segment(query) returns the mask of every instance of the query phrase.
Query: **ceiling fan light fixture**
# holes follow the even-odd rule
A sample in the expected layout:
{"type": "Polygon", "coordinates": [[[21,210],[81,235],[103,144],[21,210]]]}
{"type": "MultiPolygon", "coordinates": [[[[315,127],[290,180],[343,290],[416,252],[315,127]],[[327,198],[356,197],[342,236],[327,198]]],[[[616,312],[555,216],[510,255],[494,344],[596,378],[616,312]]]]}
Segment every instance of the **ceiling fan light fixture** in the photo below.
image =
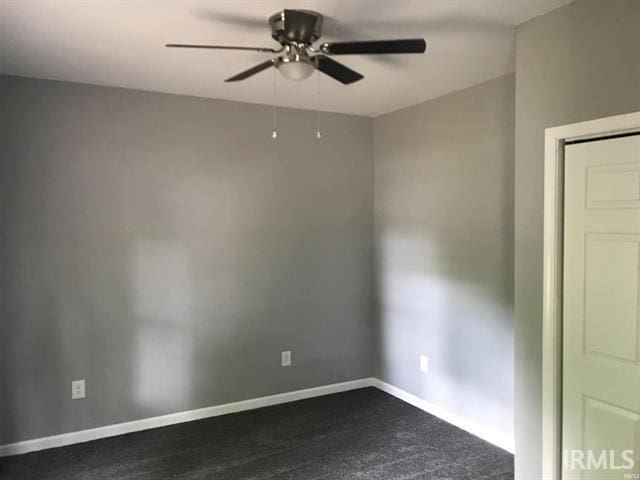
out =
{"type": "Polygon", "coordinates": [[[295,58],[280,57],[276,63],[276,66],[282,75],[286,78],[293,81],[302,81],[309,77],[317,69],[310,59],[296,56],[295,58]]]}

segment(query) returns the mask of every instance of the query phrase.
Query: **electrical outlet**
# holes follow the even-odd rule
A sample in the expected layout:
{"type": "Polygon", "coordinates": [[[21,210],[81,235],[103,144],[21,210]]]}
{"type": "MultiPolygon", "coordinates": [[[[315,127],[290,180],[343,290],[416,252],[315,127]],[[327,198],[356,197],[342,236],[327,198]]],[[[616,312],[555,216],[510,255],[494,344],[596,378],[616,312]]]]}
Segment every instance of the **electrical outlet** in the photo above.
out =
{"type": "Polygon", "coordinates": [[[291,351],[283,351],[281,354],[281,366],[283,367],[287,367],[291,365],[291,351]]]}
{"type": "Polygon", "coordinates": [[[424,373],[428,373],[429,369],[429,360],[427,356],[422,355],[421,354],[419,363],[420,369],[420,371],[424,373]]]}
{"type": "Polygon", "coordinates": [[[85,381],[84,379],[82,380],[76,380],[72,381],[71,385],[72,387],[72,399],[78,399],[85,398],[85,381]]]}

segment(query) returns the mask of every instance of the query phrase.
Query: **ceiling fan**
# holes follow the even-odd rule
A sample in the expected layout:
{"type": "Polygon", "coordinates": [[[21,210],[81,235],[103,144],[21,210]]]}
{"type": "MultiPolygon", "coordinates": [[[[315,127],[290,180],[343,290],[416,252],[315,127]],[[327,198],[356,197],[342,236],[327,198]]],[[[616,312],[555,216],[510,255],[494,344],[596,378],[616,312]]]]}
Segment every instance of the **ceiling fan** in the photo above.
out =
{"type": "Polygon", "coordinates": [[[323,17],[320,13],[308,10],[285,9],[272,15],[269,20],[273,38],[282,45],[280,49],[253,47],[187,44],[168,43],[165,47],[176,48],[238,50],[271,53],[279,55],[225,80],[227,82],[241,81],[271,67],[277,68],[282,75],[291,80],[298,81],[303,80],[310,76],[316,69],[344,84],[350,84],[364,78],[363,75],[332,59],[329,55],[424,53],[426,49],[425,40],[420,38],[373,41],[323,43],[316,47],[311,46],[321,37],[323,17]]]}

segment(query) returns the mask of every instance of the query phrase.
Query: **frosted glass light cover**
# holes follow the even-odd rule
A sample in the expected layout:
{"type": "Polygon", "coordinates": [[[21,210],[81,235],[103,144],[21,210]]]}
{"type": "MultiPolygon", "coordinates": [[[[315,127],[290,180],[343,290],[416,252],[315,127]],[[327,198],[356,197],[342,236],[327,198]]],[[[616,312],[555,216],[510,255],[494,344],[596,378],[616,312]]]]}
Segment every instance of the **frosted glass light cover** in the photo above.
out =
{"type": "Polygon", "coordinates": [[[286,62],[278,62],[278,69],[283,76],[288,79],[294,81],[300,81],[307,78],[315,71],[315,67],[313,64],[303,61],[290,61],[286,62]]]}

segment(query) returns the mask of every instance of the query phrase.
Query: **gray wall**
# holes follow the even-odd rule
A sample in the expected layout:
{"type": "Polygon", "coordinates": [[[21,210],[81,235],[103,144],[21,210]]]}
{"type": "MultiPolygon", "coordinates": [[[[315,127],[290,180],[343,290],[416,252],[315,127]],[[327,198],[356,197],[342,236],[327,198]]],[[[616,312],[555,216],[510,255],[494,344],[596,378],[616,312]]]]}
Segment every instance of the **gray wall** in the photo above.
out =
{"type": "Polygon", "coordinates": [[[0,444],[369,376],[372,290],[372,119],[323,113],[324,138],[316,140],[314,112],[279,110],[280,136],[276,142],[271,139],[271,109],[261,106],[40,80],[0,77],[0,190],[1,194],[0,303],[0,444]],[[87,399],[70,400],[70,381],[83,378],[87,380],[87,399]],[[280,368],[280,350],[293,349],[293,367],[280,368]]]}
{"type": "Polygon", "coordinates": [[[539,480],[541,473],[541,371],[543,208],[543,128],[640,110],[640,0],[578,0],[568,6],[533,20],[519,27],[516,40],[516,105],[515,286],[516,416],[516,477],[521,480],[539,480]]]}
{"type": "Polygon", "coordinates": [[[380,353],[378,372],[380,378],[449,411],[474,421],[509,439],[513,437],[513,333],[512,302],[513,248],[514,76],[509,75],[377,118],[374,123],[375,159],[375,261],[378,311],[377,340],[380,353]],[[430,357],[430,374],[419,372],[420,354],[430,357]]]}

